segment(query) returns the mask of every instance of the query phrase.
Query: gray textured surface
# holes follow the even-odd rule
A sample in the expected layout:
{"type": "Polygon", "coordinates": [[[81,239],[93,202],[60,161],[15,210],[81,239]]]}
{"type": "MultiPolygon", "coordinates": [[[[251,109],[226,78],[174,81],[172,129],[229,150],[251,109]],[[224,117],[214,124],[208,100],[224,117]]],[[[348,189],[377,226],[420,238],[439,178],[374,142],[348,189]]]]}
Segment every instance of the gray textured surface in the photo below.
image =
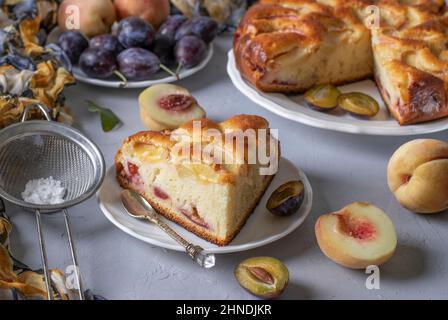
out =
{"type": "MultiPolygon", "coordinates": [[[[192,263],[182,254],[153,247],[127,235],[108,222],[99,209],[95,197],[71,210],[80,261],[86,286],[110,299],[248,299],[253,298],[240,288],[233,277],[233,269],[238,262],[248,257],[263,255],[275,256],[284,261],[290,270],[290,284],[282,297],[293,299],[341,299],[448,298],[448,213],[431,216],[421,216],[402,209],[389,192],[386,181],[386,166],[389,158],[396,148],[413,137],[402,138],[359,136],[338,133],[307,127],[274,115],[252,103],[235,89],[226,74],[226,56],[231,43],[230,39],[218,39],[216,46],[216,53],[207,69],[179,83],[191,90],[212,119],[221,120],[238,113],[258,114],[267,118],[273,128],[279,128],[283,155],[306,171],[315,190],[314,207],[310,216],[300,228],[282,240],[261,248],[241,253],[218,256],[218,266],[212,270],[204,271],[192,263]],[[381,270],[381,290],[369,290],[365,288],[366,273],[342,268],[324,257],[317,246],[314,234],[314,223],[319,215],[338,209],[354,201],[370,201],[389,213],[396,226],[399,244],[395,255],[381,270]]],[[[122,140],[130,134],[143,129],[138,116],[137,98],[139,90],[117,90],[81,85],[67,89],[67,99],[76,114],[79,128],[97,143],[103,152],[108,166],[112,165],[114,155],[122,140]],[[123,126],[110,133],[102,133],[98,117],[87,112],[85,98],[114,110],[124,122],[123,126]]],[[[35,267],[39,267],[39,257],[34,216],[8,205],[15,227],[12,239],[12,246],[16,256],[35,267]]],[[[44,218],[49,256],[52,266],[64,269],[70,262],[62,216],[48,216],[44,218]]],[[[427,136],[447,140],[448,134],[444,132],[427,136]]]]}

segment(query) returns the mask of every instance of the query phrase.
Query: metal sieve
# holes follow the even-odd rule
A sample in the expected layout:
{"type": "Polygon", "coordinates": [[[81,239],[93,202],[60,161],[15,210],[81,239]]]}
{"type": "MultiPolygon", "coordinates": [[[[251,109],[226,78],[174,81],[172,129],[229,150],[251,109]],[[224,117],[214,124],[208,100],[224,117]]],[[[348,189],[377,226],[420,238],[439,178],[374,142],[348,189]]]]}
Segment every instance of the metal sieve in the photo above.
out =
{"type": "Polygon", "coordinates": [[[62,211],[64,218],[80,299],[84,299],[83,290],[75,248],[73,242],[67,209],[85,200],[94,194],[103,181],[105,173],[105,166],[103,157],[97,146],[80,132],[64,124],[52,121],[47,108],[39,104],[34,104],[26,106],[20,123],[8,127],[0,131],[0,196],[14,204],[35,211],[45,282],[49,301],[53,299],[41,219],[41,214],[48,214],[62,211]],[[55,205],[39,205],[25,202],[20,194],[25,190],[26,183],[30,180],[51,177],[61,182],[66,191],[63,203],[55,205]],[[47,120],[36,120],[26,121],[31,108],[38,108],[47,120]]]}

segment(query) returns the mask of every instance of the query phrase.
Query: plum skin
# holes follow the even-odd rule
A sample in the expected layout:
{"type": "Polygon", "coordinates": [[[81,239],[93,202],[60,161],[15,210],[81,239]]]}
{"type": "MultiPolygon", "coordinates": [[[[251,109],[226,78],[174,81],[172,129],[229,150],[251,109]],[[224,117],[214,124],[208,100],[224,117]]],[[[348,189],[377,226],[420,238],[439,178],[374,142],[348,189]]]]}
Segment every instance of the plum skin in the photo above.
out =
{"type": "Polygon", "coordinates": [[[120,21],[117,28],[117,36],[120,43],[126,48],[136,47],[139,48],[150,49],[155,36],[155,33],[153,28],[150,24],[143,20],[139,18],[135,17],[129,17],[120,21]]]}
{"type": "Polygon", "coordinates": [[[188,69],[192,68],[196,66],[205,59],[207,52],[207,47],[204,41],[199,38],[195,36],[185,36],[178,41],[175,47],[175,56],[177,61],[183,66],[188,69]]]}
{"type": "Polygon", "coordinates": [[[89,45],[90,48],[95,48],[95,49],[107,51],[115,55],[117,55],[124,50],[124,48],[118,40],[116,36],[108,34],[103,34],[105,35],[100,35],[95,37],[90,40],[89,45]]]}
{"type": "Polygon", "coordinates": [[[174,43],[176,33],[179,28],[180,27],[188,20],[185,16],[181,15],[172,15],[161,25],[157,31],[157,35],[166,37],[173,41],[174,43]]]}
{"type": "Polygon", "coordinates": [[[95,78],[107,78],[113,75],[117,68],[116,60],[114,55],[109,52],[92,48],[87,48],[82,54],[79,61],[79,65],[83,72],[89,76],[95,78]]]}
{"type": "Polygon", "coordinates": [[[156,55],[149,51],[141,48],[130,48],[125,50],[118,55],[117,59],[119,70],[128,80],[145,80],[157,72],[160,68],[160,61],[156,55]]]}
{"type": "Polygon", "coordinates": [[[194,17],[193,19],[185,21],[177,30],[175,36],[175,40],[178,41],[184,37],[190,35],[194,35],[202,39],[204,42],[209,43],[215,38],[218,32],[218,24],[212,19],[208,17],[202,16],[194,17]]]}
{"type": "Polygon", "coordinates": [[[299,210],[302,205],[304,200],[305,190],[303,182],[299,181],[291,181],[283,184],[274,191],[270,196],[266,205],[267,209],[273,214],[279,216],[289,216],[293,214],[299,210]]]}
{"type": "Polygon", "coordinates": [[[89,44],[88,42],[80,32],[74,31],[66,31],[59,36],[58,40],[58,44],[61,48],[66,54],[70,60],[73,65],[79,62],[80,57],[84,50],[88,48],[89,44]]]}
{"type": "Polygon", "coordinates": [[[284,202],[279,206],[275,208],[270,209],[270,212],[276,215],[281,216],[288,216],[298,211],[301,206],[303,202],[304,196],[302,193],[299,197],[292,197],[287,200],[284,202]]]}
{"type": "Polygon", "coordinates": [[[173,40],[166,36],[165,35],[157,34],[154,41],[152,49],[152,52],[157,55],[161,62],[165,65],[174,65],[175,63],[174,48],[175,44],[174,40],[173,40]]]}

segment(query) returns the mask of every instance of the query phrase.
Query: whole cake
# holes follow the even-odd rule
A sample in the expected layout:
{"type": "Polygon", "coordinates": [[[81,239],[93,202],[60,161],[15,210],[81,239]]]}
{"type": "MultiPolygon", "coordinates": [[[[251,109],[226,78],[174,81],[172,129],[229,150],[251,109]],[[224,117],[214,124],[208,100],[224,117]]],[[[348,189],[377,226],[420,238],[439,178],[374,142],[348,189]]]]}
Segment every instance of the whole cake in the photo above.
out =
{"type": "Polygon", "coordinates": [[[208,119],[199,119],[191,121],[174,130],[140,132],[128,138],[118,152],[115,159],[118,181],[122,187],[134,190],[143,195],[151,204],[161,214],[199,236],[218,245],[226,245],[235,237],[255,208],[274,176],[274,170],[268,174],[262,171],[278,163],[279,151],[277,140],[271,136],[268,123],[264,118],[250,115],[238,115],[218,124],[208,119]],[[266,150],[260,150],[268,156],[269,161],[254,159],[250,156],[262,146],[266,144],[266,150]],[[256,135],[246,134],[252,132],[256,135]]]}
{"type": "Polygon", "coordinates": [[[328,84],[339,85],[374,77],[384,100],[391,113],[401,125],[412,124],[441,118],[448,115],[447,92],[448,51],[445,46],[448,41],[448,18],[445,14],[445,2],[441,0],[292,0],[263,0],[249,9],[241,22],[234,39],[234,53],[241,75],[260,90],[269,92],[300,93],[318,84],[328,84]]]}

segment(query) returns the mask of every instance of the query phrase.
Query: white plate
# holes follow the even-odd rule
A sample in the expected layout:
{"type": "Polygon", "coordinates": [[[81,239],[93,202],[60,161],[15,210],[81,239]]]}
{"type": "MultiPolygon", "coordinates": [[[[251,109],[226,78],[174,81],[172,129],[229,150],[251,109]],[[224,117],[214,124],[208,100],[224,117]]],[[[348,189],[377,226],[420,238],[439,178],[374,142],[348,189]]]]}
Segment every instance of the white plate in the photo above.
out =
{"type": "MultiPolygon", "coordinates": [[[[171,227],[188,240],[203,247],[207,252],[216,253],[228,253],[242,251],[262,246],[275,241],[289,234],[301,225],[311,211],[313,196],[311,185],[305,174],[290,162],[282,158],[280,162],[280,169],[258,206],[239,233],[229,245],[222,247],[209,243],[170,221],[166,221],[171,227]],[[306,192],[304,201],[299,211],[290,217],[278,217],[268,213],[265,208],[268,197],[278,186],[285,182],[294,179],[300,179],[304,183],[306,192]]],[[[149,223],[129,217],[124,210],[119,197],[122,189],[116,181],[115,168],[111,167],[107,172],[105,180],[97,195],[100,203],[100,207],[106,217],[117,227],[131,236],[156,246],[178,251],[184,251],[184,249],[157,227],[149,223]]]]}
{"type": "Polygon", "coordinates": [[[358,117],[352,116],[337,109],[329,113],[326,113],[313,110],[306,106],[302,95],[288,95],[277,93],[265,93],[258,90],[242,78],[236,64],[233,49],[228,52],[228,61],[227,70],[230,77],[236,88],[253,101],[264,108],[280,116],[309,126],[336,131],[358,134],[383,135],[390,136],[400,136],[431,133],[448,129],[448,118],[421,124],[405,126],[400,126],[396,121],[389,113],[381,98],[378,90],[374,82],[370,80],[362,81],[340,87],[342,92],[359,91],[370,95],[380,102],[380,112],[374,117],[370,119],[363,119],[358,117]]]}
{"type": "MultiPolygon", "coordinates": [[[[161,70],[153,76],[150,80],[138,81],[129,81],[127,86],[124,88],[145,88],[155,84],[176,82],[177,81],[185,78],[196,73],[205,67],[208,63],[212,57],[214,51],[213,44],[210,44],[207,54],[205,58],[200,64],[193,68],[189,69],[182,68],[179,74],[179,79],[175,77],[170,75],[166,72],[161,70]]],[[[117,78],[105,79],[98,79],[89,77],[77,66],[73,66],[73,72],[74,76],[78,81],[98,86],[114,88],[121,88],[122,81],[117,78]]]]}

